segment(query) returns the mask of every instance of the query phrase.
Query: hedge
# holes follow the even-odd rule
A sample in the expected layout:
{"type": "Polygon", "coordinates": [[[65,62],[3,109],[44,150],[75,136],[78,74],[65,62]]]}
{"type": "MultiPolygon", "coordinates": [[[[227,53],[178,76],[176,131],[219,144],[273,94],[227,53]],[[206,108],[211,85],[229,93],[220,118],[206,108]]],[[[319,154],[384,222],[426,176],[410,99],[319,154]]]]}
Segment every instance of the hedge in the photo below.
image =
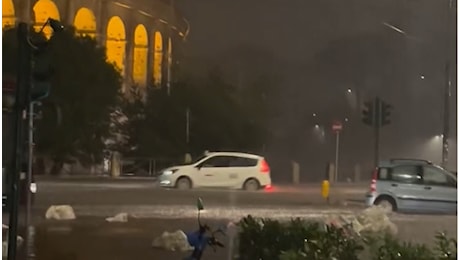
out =
{"type": "Polygon", "coordinates": [[[457,240],[447,237],[445,233],[437,233],[435,247],[431,248],[422,244],[414,244],[401,241],[390,234],[384,233],[377,233],[357,234],[352,232],[346,227],[336,227],[332,225],[326,225],[318,222],[303,220],[299,218],[285,222],[264,218],[255,218],[249,215],[241,220],[238,224],[239,228],[237,247],[238,256],[234,256],[236,259],[245,260],[353,260],[361,259],[371,260],[391,260],[395,259],[420,260],[457,259],[457,240]]]}

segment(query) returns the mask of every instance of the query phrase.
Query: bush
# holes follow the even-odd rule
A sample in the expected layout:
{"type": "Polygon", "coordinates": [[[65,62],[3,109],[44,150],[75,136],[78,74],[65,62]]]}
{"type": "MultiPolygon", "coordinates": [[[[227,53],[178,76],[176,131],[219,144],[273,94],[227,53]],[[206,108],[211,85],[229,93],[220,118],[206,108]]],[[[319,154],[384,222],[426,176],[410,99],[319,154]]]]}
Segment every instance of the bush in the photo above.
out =
{"type": "Polygon", "coordinates": [[[363,237],[349,232],[347,228],[340,228],[311,221],[307,221],[297,218],[287,222],[282,222],[270,219],[255,218],[249,215],[239,222],[240,231],[238,239],[238,259],[245,260],[331,260],[335,259],[340,260],[344,259],[349,260],[365,259],[384,260],[409,259],[425,260],[456,259],[457,243],[455,239],[450,239],[443,233],[439,233],[436,237],[436,248],[430,248],[425,245],[415,244],[400,241],[388,234],[382,235],[367,235],[363,237]]]}

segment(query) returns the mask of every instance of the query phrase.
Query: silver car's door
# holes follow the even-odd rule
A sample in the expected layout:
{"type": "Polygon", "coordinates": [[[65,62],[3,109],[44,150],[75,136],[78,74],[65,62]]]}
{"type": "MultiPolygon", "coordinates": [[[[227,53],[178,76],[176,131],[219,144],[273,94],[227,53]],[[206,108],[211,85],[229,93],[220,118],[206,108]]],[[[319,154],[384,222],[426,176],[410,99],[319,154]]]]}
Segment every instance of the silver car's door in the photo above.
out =
{"type": "Polygon", "coordinates": [[[390,181],[387,183],[389,191],[391,191],[393,197],[396,197],[399,210],[404,211],[416,211],[422,208],[426,207],[425,202],[422,198],[423,193],[422,176],[421,178],[422,170],[421,166],[417,165],[399,165],[391,168],[390,171],[390,181]]]}
{"type": "Polygon", "coordinates": [[[424,190],[423,199],[425,199],[429,205],[430,209],[437,212],[450,213],[455,213],[457,209],[457,184],[455,178],[451,174],[440,167],[431,165],[423,166],[423,177],[424,190]]]}

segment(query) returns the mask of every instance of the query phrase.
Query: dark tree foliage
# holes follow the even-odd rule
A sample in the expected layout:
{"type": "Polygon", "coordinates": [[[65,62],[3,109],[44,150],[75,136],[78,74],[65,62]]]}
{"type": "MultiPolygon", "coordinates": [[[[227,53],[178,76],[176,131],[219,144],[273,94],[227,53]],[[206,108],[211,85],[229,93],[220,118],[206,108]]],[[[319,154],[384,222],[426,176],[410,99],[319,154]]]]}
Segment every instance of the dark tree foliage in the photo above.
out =
{"type": "MultiPolygon", "coordinates": [[[[112,64],[107,63],[105,49],[89,37],[77,37],[73,28],[69,28],[63,32],[55,34],[49,41],[49,48],[51,55],[53,69],[52,88],[49,97],[42,101],[42,119],[37,121],[36,135],[37,151],[39,155],[52,159],[58,165],[62,165],[64,161],[77,160],[84,164],[101,162],[106,139],[110,137],[111,113],[119,103],[119,91],[123,82],[119,72],[112,64]],[[48,109],[52,103],[61,109],[62,119],[60,125],[56,125],[56,119],[52,109],[48,109]]],[[[17,45],[16,28],[3,32],[3,74],[16,75],[17,65],[17,45]]],[[[42,36],[34,33],[32,28],[30,33],[32,41],[44,40],[42,36]]]]}
{"type": "Polygon", "coordinates": [[[146,96],[139,95],[134,87],[132,98],[124,103],[122,110],[127,119],[119,125],[127,141],[121,149],[124,154],[135,156],[164,157],[176,157],[188,152],[192,154],[199,154],[206,150],[227,150],[255,152],[261,152],[269,132],[267,105],[263,100],[263,94],[257,87],[250,90],[239,90],[223,81],[219,70],[213,70],[204,78],[185,78],[178,81],[172,88],[171,94],[169,97],[164,90],[148,89],[146,96]],[[187,108],[190,112],[189,123],[190,135],[188,145],[186,141],[186,114],[187,108]]]}

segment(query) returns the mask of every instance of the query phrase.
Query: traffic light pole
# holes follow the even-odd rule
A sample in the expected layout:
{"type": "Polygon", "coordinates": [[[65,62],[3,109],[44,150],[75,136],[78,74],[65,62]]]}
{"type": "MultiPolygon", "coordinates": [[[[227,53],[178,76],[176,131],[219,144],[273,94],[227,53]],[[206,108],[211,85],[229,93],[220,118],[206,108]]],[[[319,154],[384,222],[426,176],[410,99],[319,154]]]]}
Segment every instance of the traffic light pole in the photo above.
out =
{"type": "Polygon", "coordinates": [[[12,151],[14,155],[10,166],[10,170],[9,174],[11,174],[9,192],[7,200],[9,205],[9,224],[7,260],[15,260],[16,258],[18,222],[19,186],[21,166],[21,161],[23,157],[23,141],[24,127],[23,112],[27,107],[30,88],[31,64],[31,50],[28,41],[28,34],[29,26],[25,23],[19,23],[17,28],[18,44],[18,61],[17,84],[14,122],[15,130],[13,133],[15,144],[12,151]]]}
{"type": "Polygon", "coordinates": [[[374,109],[374,139],[375,143],[374,144],[374,166],[377,167],[379,162],[380,141],[380,128],[381,108],[381,104],[380,99],[376,98],[373,103],[374,109]]]}
{"type": "Polygon", "coordinates": [[[26,236],[26,255],[27,259],[35,257],[34,246],[34,235],[35,231],[34,227],[31,222],[32,191],[31,189],[32,179],[34,148],[34,106],[37,102],[30,102],[29,106],[28,121],[29,125],[28,126],[28,159],[27,182],[27,190],[26,194],[27,198],[26,211],[26,227],[27,231],[26,236]]]}
{"type": "Polygon", "coordinates": [[[380,128],[379,124],[380,112],[380,103],[378,99],[375,99],[374,102],[374,123],[375,121],[374,128],[374,167],[377,167],[379,162],[380,140],[380,128]]]}

